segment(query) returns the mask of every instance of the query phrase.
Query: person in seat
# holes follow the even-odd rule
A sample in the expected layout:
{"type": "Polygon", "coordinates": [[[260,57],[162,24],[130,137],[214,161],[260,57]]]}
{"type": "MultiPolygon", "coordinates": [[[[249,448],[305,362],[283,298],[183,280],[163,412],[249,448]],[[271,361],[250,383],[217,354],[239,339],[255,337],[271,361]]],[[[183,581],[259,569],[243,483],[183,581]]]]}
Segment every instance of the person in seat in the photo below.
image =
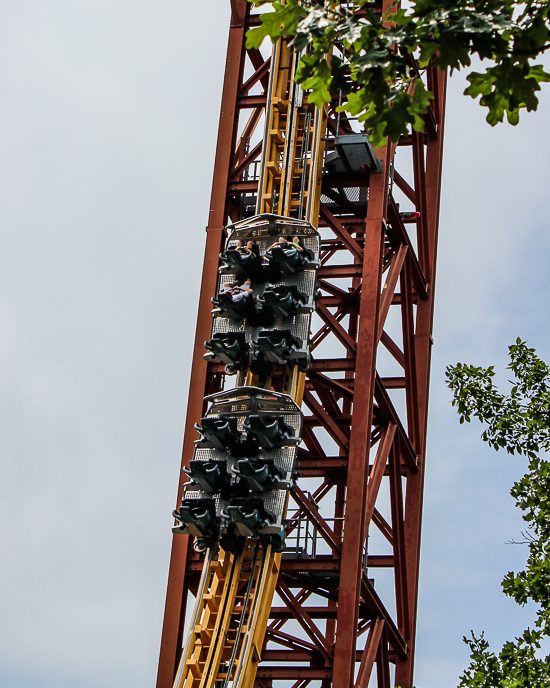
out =
{"type": "Polygon", "coordinates": [[[284,249],[295,249],[301,253],[305,250],[298,236],[290,237],[279,236],[278,241],[269,247],[268,251],[276,247],[284,249]]]}
{"type": "Polygon", "coordinates": [[[305,251],[298,236],[296,236],[292,238],[292,241],[291,245],[292,247],[297,249],[300,253],[301,252],[305,251]]]}
{"type": "Polygon", "coordinates": [[[260,250],[255,240],[249,240],[247,243],[246,248],[248,253],[253,253],[256,257],[260,258],[260,250]]]}
{"type": "Polygon", "coordinates": [[[275,248],[287,249],[292,248],[292,242],[290,237],[285,237],[281,235],[278,237],[278,241],[271,245],[266,251],[270,251],[275,248]]]}
{"type": "Polygon", "coordinates": [[[252,288],[251,279],[249,278],[241,285],[234,286],[231,291],[232,297],[232,302],[238,302],[251,296],[253,292],[252,288]]]}
{"type": "Polygon", "coordinates": [[[249,240],[245,245],[243,240],[238,240],[237,244],[233,249],[242,255],[252,254],[257,257],[260,257],[260,252],[258,246],[254,240],[249,240]]]}
{"type": "Polygon", "coordinates": [[[239,241],[237,241],[237,245],[235,247],[235,251],[236,251],[242,255],[240,256],[245,256],[249,253],[252,253],[248,244],[250,244],[250,240],[245,246],[243,239],[239,239],[239,241]]]}
{"type": "Polygon", "coordinates": [[[252,293],[252,286],[250,278],[249,278],[242,284],[238,281],[227,282],[223,283],[219,294],[231,294],[232,300],[233,302],[237,302],[249,297],[252,293]]]}
{"type": "Polygon", "coordinates": [[[232,292],[232,290],[239,286],[240,283],[238,281],[235,281],[231,282],[226,282],[222,284],[222,289],[221,287],[220,293],[225,293],[232,292]]]}

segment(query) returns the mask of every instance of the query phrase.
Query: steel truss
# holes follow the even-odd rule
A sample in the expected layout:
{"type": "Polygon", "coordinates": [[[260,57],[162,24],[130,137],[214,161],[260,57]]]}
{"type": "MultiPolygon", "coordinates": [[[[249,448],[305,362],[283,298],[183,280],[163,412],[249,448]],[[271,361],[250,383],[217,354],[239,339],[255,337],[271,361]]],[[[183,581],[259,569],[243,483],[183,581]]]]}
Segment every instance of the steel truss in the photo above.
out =
{"type": "MultiPolygon", "coordinates": [[[[269,688],[283,680],[298,688],[312,685],[367,688],[375,666],[377,686],[411,688],[413,673],[426,432],[446,80],[444,74],[430,67],[424,76],[434,96],[423,133],[413,133],[377,152],[383,168],[378,174],[366,168],[324,175],[318,225],[322,236],[322,263],[318,273],[321,292],[311,343],[314,359],[305,384],[303,445],[299,450],[301,479],[291,493],[290,528],[255,684],[269,688]],[[404,209],[420,212],[418,219],[399,212],[398,198],[404,209]]],[[[205,412],[204,397],[225,388],[224,365],[205,362],[203,342],[210,337],[211,300],[216,288],[218,257],[226,242],[226,225],[239,219],[249,199],[258,193],[257,165],[261,155],[261,136],[255,144],[255,132],[261,130],[271,61],[258,50],[245,50],[245,34],[260,21],[245,0],[231,0],[231,22],[217,147],[183,451],[182,469],[193,455],[194,425],[205,412]]],[[[189,537],[178,535],[173,541],[157,684],[157,688],[171,688],[183,643],[187,597],[198,592],[204,558],[194,551],[189,537]]],[[[352,133],[352,122],[335,112],[336,102],[328,110],[328,138],[352,133]]],[[[177,501],[181,500],[182,471],[177,501]]]]}

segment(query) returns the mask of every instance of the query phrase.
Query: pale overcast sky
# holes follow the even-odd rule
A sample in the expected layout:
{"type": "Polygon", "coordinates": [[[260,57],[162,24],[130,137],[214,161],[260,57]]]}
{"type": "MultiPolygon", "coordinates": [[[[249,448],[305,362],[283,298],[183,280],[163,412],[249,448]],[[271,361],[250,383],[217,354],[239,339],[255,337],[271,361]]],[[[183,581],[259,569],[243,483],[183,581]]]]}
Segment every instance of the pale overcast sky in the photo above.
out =
{"type": "MultiPolygon", "coordinates": [[[[0,383],[1,387],[0,468],[0,688],[150,688],[155,681],[184,417],[228,30],[229,0],[0,0],[0,383]]],[[[550,178],[549,91],[545,91],[539,112],[523,117],[519,127],[489,128],[480,107],[461,95],[465,82],[459,76],[450,82],[445,150],[419,616],[416,685],[420,688],[453,688],[468,659],[461,635],[485,629],[495,647],[522,630],[532,617],[500,593],[500,580],[508,570],[523,567],[525,549],[504,544],[520,535],[522,524],[507,491],[523,469],[522,460],[492,453],[479,442],[480,427],[460,427],[443,383],[444,366],[457,361],[505,365],[507,347],[519,334],[550,361],[548,314],[550,236],[547,186],[550,178]]]]}

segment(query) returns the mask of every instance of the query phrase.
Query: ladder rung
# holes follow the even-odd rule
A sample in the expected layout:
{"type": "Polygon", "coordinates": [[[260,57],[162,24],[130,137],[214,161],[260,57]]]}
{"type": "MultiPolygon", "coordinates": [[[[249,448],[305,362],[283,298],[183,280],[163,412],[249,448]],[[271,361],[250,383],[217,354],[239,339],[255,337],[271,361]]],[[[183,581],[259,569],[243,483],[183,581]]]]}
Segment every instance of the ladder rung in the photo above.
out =
{"type": "Polygon", "coordinates": [[[276,129],[272,129],[270,130],[269,131],[269,135],[277,144],[282,145],[284,144],[285,140],[283,136],[281,134],[280,130],[276,129]]]}
{"type": "Polygon", "coordinates": [[[210,597],[205,600],[206,604],[211,612],[218,612],[219,610],[219,603],[214,599],[210,597]]]}
{"type": "Polygon", "coordinates": [[[277,108],[286,112],[288,109],[288,100],[284,100],[278,97],[279,96],[274,96],[271,101],[273,106],[277,108]]]}
{"type": "Polygon", "coordinates": [[[222,562],[218,560],[212,563],[211,567],[213,572],[219,579],[224,580],[228,571],[229,567],[229,562],[226,560],[222,562]]]}
{"type": "Polygon", "coordinates": [[[187,662],[187,665],[194,678],[201,678],[203,671],[205,662],[198,662],[197,660],[191,659],[187,662]]]}
{"type": "Polygon", "coordinates": [[[208,646],[211,644],[212,636],[212,632],[206,629],[202,629],[200,635],[200,641],[202,645],[208,646]]]}

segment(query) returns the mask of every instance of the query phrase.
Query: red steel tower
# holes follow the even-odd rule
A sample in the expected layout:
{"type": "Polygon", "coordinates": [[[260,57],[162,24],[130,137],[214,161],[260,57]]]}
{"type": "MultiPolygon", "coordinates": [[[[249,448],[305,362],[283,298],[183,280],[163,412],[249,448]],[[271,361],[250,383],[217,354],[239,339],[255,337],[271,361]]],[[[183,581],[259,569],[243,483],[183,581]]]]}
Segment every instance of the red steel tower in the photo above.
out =
{"type": "Polygon", "coordinates": [[[272,555],[270,593],[261,590],[259,569],[249,549],[240,555],[193,548],[194,537],[176,532],[173,540],[157,687],[232,685],[305,688],[308,684],[334,688],[411,686],[413,673],[433,307],[442,156],[446,74],[430,67],[421,75],[434,96],[425,119],[425,133],[414,132],[380,150],[373,150],[357,122],[336,112],[337,100],[317,115],[292,85],[293,52],[284,41],[273,49],[246,49],[246,32],[261,21],[247,0],[231,0],[231,21],[187,415],[178,500],[179,505],[198,437],[195,426],[208,411],[208,397],[237,386],[222,361],[205,359],[204,342],[212,338],[212,299],[219,288],[219,258],[240,222],[252,216],[307,219],[320,238],[315,303],[308,346],[312,360],[297,371],[293,390],[287,376],[291,364],[275,365],[268,377],[244,370],[237,381],[291,396],[304,413],[300,444],[297,449],[297,479],[289,489],[283,550],[272,555]],[[211,620],[202,622],[188,605],[189,592],[211,620]],[[249,594],[258,596],[258,613],[245,620],[249,594]],[[239,555],[242,559],[231,593],[226,580],[239,555]],[[236,649],[238,634],[251,633],[250,648],[236,649]],[[232,666],[240,656],[244,674],[232,666]]]}

